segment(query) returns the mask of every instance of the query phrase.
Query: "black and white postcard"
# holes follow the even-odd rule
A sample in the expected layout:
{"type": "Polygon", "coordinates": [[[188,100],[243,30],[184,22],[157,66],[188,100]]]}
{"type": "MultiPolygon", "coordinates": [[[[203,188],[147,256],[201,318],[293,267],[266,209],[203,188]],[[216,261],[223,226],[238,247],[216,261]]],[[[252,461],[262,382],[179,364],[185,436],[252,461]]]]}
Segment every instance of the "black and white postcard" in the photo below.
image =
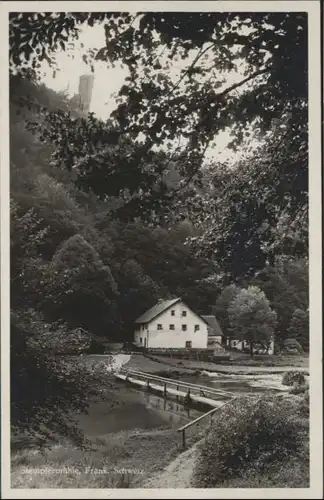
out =
{"type": "Polygon", "coordinates": [[[322,269],[321,20],[321,2],[315,1],[194,1],[1,2],[1,152],[2,498],[322,498],[322,269]]]}

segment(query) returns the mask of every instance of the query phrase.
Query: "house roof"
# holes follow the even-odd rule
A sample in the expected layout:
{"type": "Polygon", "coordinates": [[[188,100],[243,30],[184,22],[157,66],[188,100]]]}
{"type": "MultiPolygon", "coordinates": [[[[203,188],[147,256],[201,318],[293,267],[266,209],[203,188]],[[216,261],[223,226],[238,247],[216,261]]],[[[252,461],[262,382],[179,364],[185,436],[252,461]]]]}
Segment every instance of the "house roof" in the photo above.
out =
{"type": "Polygon", "coordinates": [[[223,334],[220,326],[215,316],[213,315],[202,315],[201,317],[203,318],[210,328],[208,330],[208,336],[223,336],[223,334]]]}
{"type": "Polygon", "coordinates": [[[167,300],[163,300],[159,301],[156,305],[151,308],[144,313],[135,320],[135,323],[146,323],[150,321],[166,310],[170,307],[175,304],[181,300],[181,298],[175,298],[177,299],[167,300]]]}

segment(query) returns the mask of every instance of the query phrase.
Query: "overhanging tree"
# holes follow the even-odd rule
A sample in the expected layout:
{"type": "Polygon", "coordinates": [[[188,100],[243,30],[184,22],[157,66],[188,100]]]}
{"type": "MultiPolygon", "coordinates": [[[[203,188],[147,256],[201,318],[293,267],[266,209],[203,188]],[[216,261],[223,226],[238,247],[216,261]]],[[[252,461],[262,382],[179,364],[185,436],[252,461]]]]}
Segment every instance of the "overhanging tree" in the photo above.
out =
{"type": "MultiPolygon", "coordinates": [[[[195,178],[200,170],[206,150],[220,130],[230,127],[233,134],[232,146],[237,147],[252,122],[258,130],[270,130],[276,118],[281,120],[281,136],[289,135],[288,143],[293,138],[295,154],[305,155],[305,137],[307,142],[307,17],[304,13],[150,13],[99,13],[11,14],[10,33],[12,71],[20,71],[28,61],[35,71],[41,59],[55,65],[55,51],[59,46],[63,49],[78,36],[80,26],[102,23],[106,38],[106,46],[95,49],[85,56],[90,65],[96,60],[104,60],[108,65],[121,64],[128,68],[129,75],[119,93],[120,102],[112,117],[112,121],[106,125],[85,120],[81,127],[60,114],[48,117],[55,130],[49,132],[57,146],[54,161],[70,163],[78,169],[78,182],[97,191],[99,195],[110,194],[111,175],[118,184],[119,177],[124,190],[131,189],[130,208],[137,208],[137,214],[173,200],[178,188],[167,193],[162,175],[175,152],[174,141],[180,139],[181,146],[177,148],[178,168],[183,178],[181,188],[195,178]],[[156,154],[152,158],[152,147],[172,145],[172,153],[160,159],[156,154]],[[241,76],[234,84],[225,84],[226,71],[237,71],[241,76]],[[82,143],[88,145],[74,163],[72,145],[82,143]],[[185,61],[176,81],[171,78],[171,72],[178,61],[185,61]],[[113,162],[115,145],[123,161],[113,162]],[[123,163],[125,175],[119,171],[123,163]],[[126,147],[128,139],[132,144],[126,147]]],[[[297,159],[292,166],[292,176],[300,176],[296,169],[297,159]]],[[[284,195],[279,193],[280,205],[284,195]]]]}

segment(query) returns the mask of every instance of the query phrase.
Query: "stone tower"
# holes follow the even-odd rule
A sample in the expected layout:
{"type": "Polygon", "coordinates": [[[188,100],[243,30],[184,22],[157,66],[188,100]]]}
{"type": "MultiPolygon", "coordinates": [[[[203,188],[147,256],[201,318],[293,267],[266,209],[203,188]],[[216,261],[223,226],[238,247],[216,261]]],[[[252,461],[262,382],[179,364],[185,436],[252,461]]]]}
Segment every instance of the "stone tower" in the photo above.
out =
{"type": "Polygon", "coordinates": [[[94,75],[81,75],[79,81],[79,86],[78,93],[80,100],[80,110],[84,112],[84,113],[88,113],[90,108],[91,101],[94,81],[94,75]]]}

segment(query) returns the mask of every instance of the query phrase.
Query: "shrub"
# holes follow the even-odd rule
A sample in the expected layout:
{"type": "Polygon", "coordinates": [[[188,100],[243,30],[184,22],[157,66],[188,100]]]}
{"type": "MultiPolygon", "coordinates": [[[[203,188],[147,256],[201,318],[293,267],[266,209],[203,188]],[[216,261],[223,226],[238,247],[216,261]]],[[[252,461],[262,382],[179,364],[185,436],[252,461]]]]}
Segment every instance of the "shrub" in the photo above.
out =
{"type": "Polygon", "coordinates": [[[194,476],[197,487],[216,487],[229,478],[242,477],[251,465],[254,470],[263,470],[273,464],[287,459],[297,453],[300,445],[298,438],[298,421],[294,418],[296,402],[280,396],[265,396],[256,402],[248,398],[243,397],[220,411],[214,427],[210,432],[205,444],[201,449],[194,476]]]}
{"type": "Polygon", "coordinates": [[[290,393],[296,395],[304,393],[309,389],[308,383],[300,384],[295,382],[291,388],[290,391],[290,393]]]}
{"type": "Polygon", "coordinates": [[[302,347],[300,343],[294,338],[289,338],[284,341],[283,350],[284,353],[297,354],[301,354],[304,352],[302,347]]]}
{"type": "Polygon", "coordinates": [[[296,371],[288,371],[283,374],[282,380],[282,384],[288,386],[293,386],[294,384],[301,385],[305,384],[305,377],[302,372],[296,371]]]}

